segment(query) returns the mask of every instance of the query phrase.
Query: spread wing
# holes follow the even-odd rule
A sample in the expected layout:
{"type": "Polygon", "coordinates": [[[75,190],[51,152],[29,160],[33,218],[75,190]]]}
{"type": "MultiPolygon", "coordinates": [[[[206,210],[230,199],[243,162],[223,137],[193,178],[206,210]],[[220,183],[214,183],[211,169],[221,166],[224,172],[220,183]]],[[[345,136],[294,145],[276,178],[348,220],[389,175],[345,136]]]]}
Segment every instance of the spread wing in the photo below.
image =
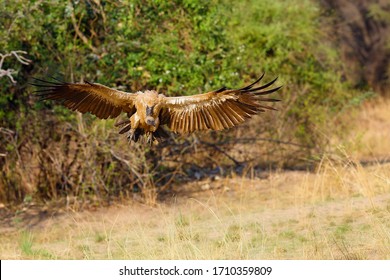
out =
{"type": "Polygon", "coordinates": [[[134,106],[134,101],[136,94],[116,90],[97,83],[78,83],[54,82],[37,79],[34,79],[40,83],[32,83],[39,89],[36,91],[42,100],[61,100],[63,105],[72,110],[76,110],[82,113],[90,112],[91,113],[102,119],[113,118],[117,117],[122,111],[124,112],[133,113],[135,109],[134,106]]]}
{"type": "Polygon", "coordinates": [[[160,115],[160,120],[161,124],[167,124],[172,131],[178,133],[190,133],[197,130],[220,130],[230,128],[243,122],[247,119],[260,112],[264,112],[266,109],[275,110],[274,108],[264,104],[264,102],[276,102],[281,100],[263,97],[281,88],[279,87],[268,89],[275,82],[277,78],[270,82],[262,86],[254,87],[263,78],[264,73],[260,78],[248,86],[238,89],[228,89],[224,87],[218,90],[206,93],[191,96],[171,97],[166,97],[160,115]]]}

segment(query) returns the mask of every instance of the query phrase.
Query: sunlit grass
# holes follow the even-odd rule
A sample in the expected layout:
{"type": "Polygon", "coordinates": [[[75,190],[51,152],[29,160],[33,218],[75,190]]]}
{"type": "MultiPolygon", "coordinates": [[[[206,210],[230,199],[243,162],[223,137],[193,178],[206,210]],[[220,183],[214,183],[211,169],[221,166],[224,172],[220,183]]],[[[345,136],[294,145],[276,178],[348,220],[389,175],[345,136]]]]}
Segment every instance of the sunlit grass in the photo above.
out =
{"type": "MultiPolygon", "coordinates": [[[[162,204],[154,208],[137,204],[103,209],[96,212],[76,213],[69,212],[65,216],[47,221],[43,228],[38,228],[14,234],[2,235],[0,258],[25,259],[218,259],[390,259],[390,185],[382,178],[390,178],[390,166],[375,166],[368,168],[331,163],[325,161],[316,173],[298,172],[271,173],[267,179],[228,178],[210,182],[212,188],[191,198],[178,199],[173,205],[162,204]],[[228,185],[229,191],[222,187],[228,185]]],[[[199,187],[205,182],[200,182],[191,187],[199,187]]]]}
{"type": "MultiPolygon", "coordinates": [[[[389,143],[390,135],[390,101],[383,98],[377,98],[369,102],[358,108],[349,120],[349,122],[353,128],[346,139],[343,139],[343,146],[348,154],[356,158],[372,161],[390,160],[390,147],[389,143]]],[[[339,143],[341,139],[336,139],[335,142],[339,143]]]]}

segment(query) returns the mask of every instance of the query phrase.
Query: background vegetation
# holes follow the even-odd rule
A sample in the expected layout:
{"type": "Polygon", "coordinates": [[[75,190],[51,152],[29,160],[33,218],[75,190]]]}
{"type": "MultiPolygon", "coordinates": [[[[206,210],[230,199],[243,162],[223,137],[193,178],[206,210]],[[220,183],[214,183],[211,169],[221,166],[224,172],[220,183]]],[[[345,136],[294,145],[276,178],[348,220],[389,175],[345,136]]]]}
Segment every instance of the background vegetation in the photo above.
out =
{"type": "Polygon", "coordinates": [[[329,146],[328,131],[337,132],[334,124],[341,121],[340,115],[370,95],[370,83],[352,83],[347,79],[331,24],[335,20],[320,3],[308,0],[276,1],[272,0],[222,1],[185,0],[167,1],[102,1],[96,0],[74,1],[17,1],[0,0],[0,49],[2,54],[16,49],[26,51],[31,63],[25,66],[10,56],[4,62],[3,69],[15,68],[17,73],[14,77],[17,83],[13,84],[5,76],[0,81],[0,154],[0,200],[6,203],[30,200],[50,200],[65,197],[93,203],[111,202],[112,198],[128,197],[141,190],[143,199],[154,203],[157,197],[155,193],[166,194],[172,185],[207,176],[224,175],[229,169],[239,173],[268,166],[296,168],[313,164],[329,146]],[[238,87],[259,76],[264,71],[269,80],[279,75],[279,84],[285,85],[279,96],[283,99],[276,113],[267,113],[236,129],[220,133],[206,133],[184,138],[174,136],[168,144],[151,149],[139,145],[128,146],[125,139],[116,134],[112,121],[101,121],[90,115],[81,116],[52,103],[38,103],[32,92],[34,88],[28,84],[32,77],[46,78],[53,75],[68,81],[80,81],[87,80],[130,91],[154,88],[168,95],[184,95],[198,93],[223,86],[238,87]]]}

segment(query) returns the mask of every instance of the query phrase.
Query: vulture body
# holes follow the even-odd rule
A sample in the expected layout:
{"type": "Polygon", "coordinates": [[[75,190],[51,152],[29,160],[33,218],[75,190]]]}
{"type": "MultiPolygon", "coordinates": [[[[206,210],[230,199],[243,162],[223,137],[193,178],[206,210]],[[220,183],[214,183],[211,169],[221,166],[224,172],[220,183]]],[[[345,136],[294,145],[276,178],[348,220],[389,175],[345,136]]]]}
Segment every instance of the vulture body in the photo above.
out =
{"type": "Polygon", "coordinates": [[[230,128],[242,123],[247,119],[260,112],[276,109],[265,104],[269,102],[276,102],[281,100],[264,97],[278,90],[280,87],[270,88],[277,79],[261,86],[255,86],[263,79],[264,74],[249,86],[237,89],[229,89],[225,87],[209,92],[190,96],[168,97],[153,90],[149,90],[142,92],[130,93],[113,89],[97,83],[71,83],[56,81],[48,81],[36,79],[39,83],[32,84],[38,87],[37,91],[42,100],[61,100],[63,105],[72,110],[84,113],[88,112],[102,119],[113,118],[117,117],[123,112],[127,113],[128,119],[115,125],[123,127],[119,133],[127,133],[129,141],[138,141],[140,136],[145,135],[149,143],[158,138],[166,137],[168,133],[160,126],[165,125],[172,131],[181,134],[187,134],[195,131],[214,130],[220,130],[230,128]]]}

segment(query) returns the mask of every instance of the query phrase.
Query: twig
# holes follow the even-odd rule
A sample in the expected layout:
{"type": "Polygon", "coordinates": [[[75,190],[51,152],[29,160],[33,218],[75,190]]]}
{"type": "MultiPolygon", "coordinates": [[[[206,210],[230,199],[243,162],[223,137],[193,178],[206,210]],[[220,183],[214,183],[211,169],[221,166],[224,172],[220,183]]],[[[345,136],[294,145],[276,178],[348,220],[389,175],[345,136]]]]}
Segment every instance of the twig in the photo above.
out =
{"type": "Polygon", "coordinates": [[[110,150],[111,155],[115,158],[121,162],[125,163],[129,168],[137,177],[139,181],[140,181],[142,185],[145,185],[145,183],[143,179],[142,180],[142,175],[132,167],[131,163],[127,160],[118,156],[113,150],[110,150]]]}
{"type": "Polygon", "coordinates": [[[0,132],[5,134],[13,136],[13,134],[14,136],[16,132],[13,131],[9,129],[4,127],[0,127],[0,132]]]}
{"type": "Polygon", "coordinates": [[[235,163],[236,166],[240,165],[241,163],[227,153],[225,151],[218,147],[218,145],[211,143],[206,142],[201,140],[199,140],[199,142],[213,148],[219,152],[223,154],[235,163]]]}
{"type": "Polygon", "coordinates": [[[91,44],[86,36],[81,32],[77,23],[77,21],[74,13],[74,9],[72,6],[71,17],[72,23],[75,31],[77,35],[84,43],[86,45],[93,51],[93,53],[97,54],[98,52],[97,48],[96,48],[91,44]]]}
{"type": "Polygon", "coordinates": [[[16,82],[13,77],[12,75],[16,73],[18,72],[15,70],[10,68],[5,70],[6,69],[2,69],[3,64],[6,57],[15,56],[15,57],[20,63],[25,65],[29,65],[32,61],[24,57],[22,54],[27,54],[27,52],[18,50],[20,51],[12,51],[8,53],[4,54],[1,54],[0,52],[0,77],[6,76],[7,77],[11,80],[11,82],[15,84],[16,82]]]}
{"type": "Polygon", "coordinates": [[[19,62],[25,65],[28,65],[33,61],[26,58],[19,54],[27,54],[27,52],[25,51],[11,51],[11,54],[15,56],[19,62]]]}

